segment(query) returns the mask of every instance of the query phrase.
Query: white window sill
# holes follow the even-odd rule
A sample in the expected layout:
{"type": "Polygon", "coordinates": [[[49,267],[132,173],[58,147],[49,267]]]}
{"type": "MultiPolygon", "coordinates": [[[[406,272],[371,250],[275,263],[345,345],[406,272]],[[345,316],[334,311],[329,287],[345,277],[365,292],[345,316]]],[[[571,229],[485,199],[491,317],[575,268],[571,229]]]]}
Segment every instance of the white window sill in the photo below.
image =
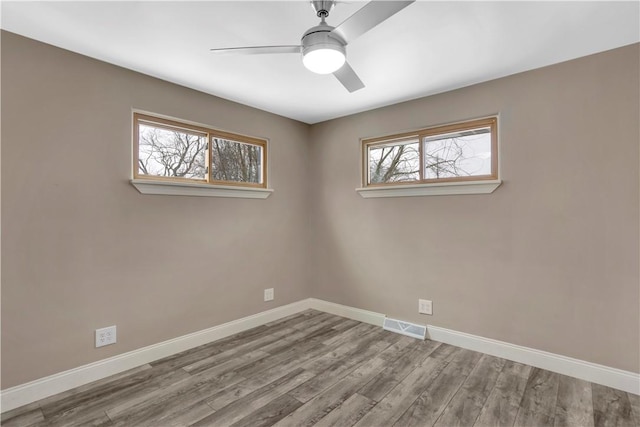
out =
{"type": "Polygon", "coordinates": [[[358,188],[355,190],[364,198],[400,197],[423,196],[453,195],[470,194],[488,194],[493,192],[502,182],[501,180],[492,180],[488,181],[479,181],[457,182],[405,185],[385,186],[358,188]]]}
{"type": "Polygon", "coordinates": [[[172,182],[135,179],[130,181],[133,186],[142,194],[187,196],[210,197],[246,198],[259,199],[266,199],[275,190],[271,189],[231,186],[226,186],[185,182],[172,182]]]}

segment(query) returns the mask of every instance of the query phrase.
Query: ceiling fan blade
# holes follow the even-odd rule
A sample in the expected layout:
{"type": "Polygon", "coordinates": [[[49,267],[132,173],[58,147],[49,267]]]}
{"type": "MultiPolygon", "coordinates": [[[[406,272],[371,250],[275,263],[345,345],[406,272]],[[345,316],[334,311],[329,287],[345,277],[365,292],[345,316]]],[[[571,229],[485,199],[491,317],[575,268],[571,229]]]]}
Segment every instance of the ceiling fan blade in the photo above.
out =
{"type": "Polygon", "coordinates": [[[226,48],[214,49],[210,49],[210,52],[217,54],[239,54],[243,55],[256,54],[270,54],[293,53],[301,53],[301,46],[297,45],[285,45],[281,46],[264,46],[242,47],[226,48]]]}
{"type": "Polygon", "coordinates": [[[346,61],[345,64],[338,70],[333,73],[333,74],[347,90],[351,93],[356,91],[365,87],[363,83],[355,72],[346,61]]]}
{"type": "Polygon", "coordinates": [[[350,43],[358,37],[376,26],[412,3],[416,0],[409,1],[371,1],[331,31],[348,43],[350,43]]]}

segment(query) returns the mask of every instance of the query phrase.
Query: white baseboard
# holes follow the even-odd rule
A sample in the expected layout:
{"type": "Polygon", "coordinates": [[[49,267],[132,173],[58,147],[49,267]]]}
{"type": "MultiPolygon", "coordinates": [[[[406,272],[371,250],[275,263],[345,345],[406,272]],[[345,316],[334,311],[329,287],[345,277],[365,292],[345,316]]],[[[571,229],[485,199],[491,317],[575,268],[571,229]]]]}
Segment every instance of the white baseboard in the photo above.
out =
{"type": "Polygon", "coordinates": [[[386,315],[378,313],[330,302],[314,298],[308,298],[309,308],[344,317],[377,326],[382,326],[386,315]]]}
{"type": "Polygon", "coordinates": [[[309,299],[279,307],[203,330],[95,362],[0,391],[1,402],[1,411],[5,412],[53,395],[154,361],[219,339],[250,329],[311,308],[309,299]]]}
{"type": "Polygon", "coordinates": [[[622,370],[544,351],[504,342],[434,326],[427,326],[427,337],[433,340],[480,352],[540,368],[603,385],[635,394],[640,395],[640,374],[622,370]]]}
{"type": "MultiPolygon", "coordinates": [[[[427,338],[433,340],[529,365],[576,378],[607,386],[627,392],[640,395],[640,374],[609,367],[552,353],[448,329],[427,325],[427,338]]],[[[334,314],[375,325],[382,325],[386,316],[383,314],[310,298],[310,308],[334,314]]]]}
{"type": "MultiPolygon", "coordinates": [[[[5,412],[50,396],[154,361],[282,318],[309,309],[313,309],[345,317],[378,326],[382,326],[386,315],[313,298],[309,298],[304,300],[229,322],[210,328],[82,366],[0,391],[1,411],[5,412]]],[[[541,368],[640,395],[640,374],[609,367],[564,356],[434,326],[427,326],[427,337],[430,339],[541,368]]]]}

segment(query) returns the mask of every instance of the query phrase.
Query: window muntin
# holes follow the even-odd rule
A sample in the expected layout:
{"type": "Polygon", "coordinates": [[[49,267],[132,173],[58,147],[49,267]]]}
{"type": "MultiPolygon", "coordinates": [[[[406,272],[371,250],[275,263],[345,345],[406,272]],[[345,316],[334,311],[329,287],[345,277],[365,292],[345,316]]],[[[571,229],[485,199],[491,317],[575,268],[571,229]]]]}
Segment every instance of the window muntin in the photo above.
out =
{"type": "Polygon", "coordinates": [[[224,132],[138,113],[134,113],[134,178],[139,178],[170,181],[187,181],[214,184],[266,188],[266,140],[224,132]]]}
{"type": "Polygon", "coordinates": [[[489,180],[498,178],[497,164],[497,117],[420,130],[411,134],[394,135],[382,138],[364,139],[363,146],[364,182],[365,186],[380,186],[394,184],[406,184],[489,180]]]}

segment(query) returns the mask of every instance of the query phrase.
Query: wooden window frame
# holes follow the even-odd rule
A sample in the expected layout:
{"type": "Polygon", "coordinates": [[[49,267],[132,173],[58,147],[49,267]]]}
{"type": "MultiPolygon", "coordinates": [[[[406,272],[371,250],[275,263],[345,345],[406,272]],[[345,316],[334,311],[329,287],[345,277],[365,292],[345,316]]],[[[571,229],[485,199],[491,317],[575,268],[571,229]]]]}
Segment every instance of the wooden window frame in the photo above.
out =
{"type": "Polygon", "coordinates": [[[215,186],[232,186],[254,188],[267,188],[267,140],[218,130],[206,127],[164,118],[142,113],[133,112],[133,180],[149,180],[163,182],[182,182],[204,184],[215,186]],[[148,175],[139,173],[139,127],[141,123],[168,130],[181,130],[191,134],[207,137],[206,165],[207,171],[205,179],[201,179],[148,175]],[[228,140],[233,142],[252,145],[261,147],[261,183],[217,180],[212,178],[211,160],[212,156],[212,142],[215,138],[228,140]]]}
{"type": "Polygon", "coordinates": [[[362,139],[361,145],[362,149],[362,182],[364,188],[383,187],[408,185],[465,182],[498,180],[498,150],[497,117],[492,117],[432,127],[426,128],[416,131],[396,134],[379,137],[362,139]],[[491,173],[486,175],[479,175],[424,179],[424,137],[439,135],[485,127],[489,127],[491,134],[491,173]],[[419,144],[419,179],[410,181],[379,183],[369,183],[369,149],[373,147],[390,144],[397,140],[399,146],[403,141],[418,138],[419,144]]]}

